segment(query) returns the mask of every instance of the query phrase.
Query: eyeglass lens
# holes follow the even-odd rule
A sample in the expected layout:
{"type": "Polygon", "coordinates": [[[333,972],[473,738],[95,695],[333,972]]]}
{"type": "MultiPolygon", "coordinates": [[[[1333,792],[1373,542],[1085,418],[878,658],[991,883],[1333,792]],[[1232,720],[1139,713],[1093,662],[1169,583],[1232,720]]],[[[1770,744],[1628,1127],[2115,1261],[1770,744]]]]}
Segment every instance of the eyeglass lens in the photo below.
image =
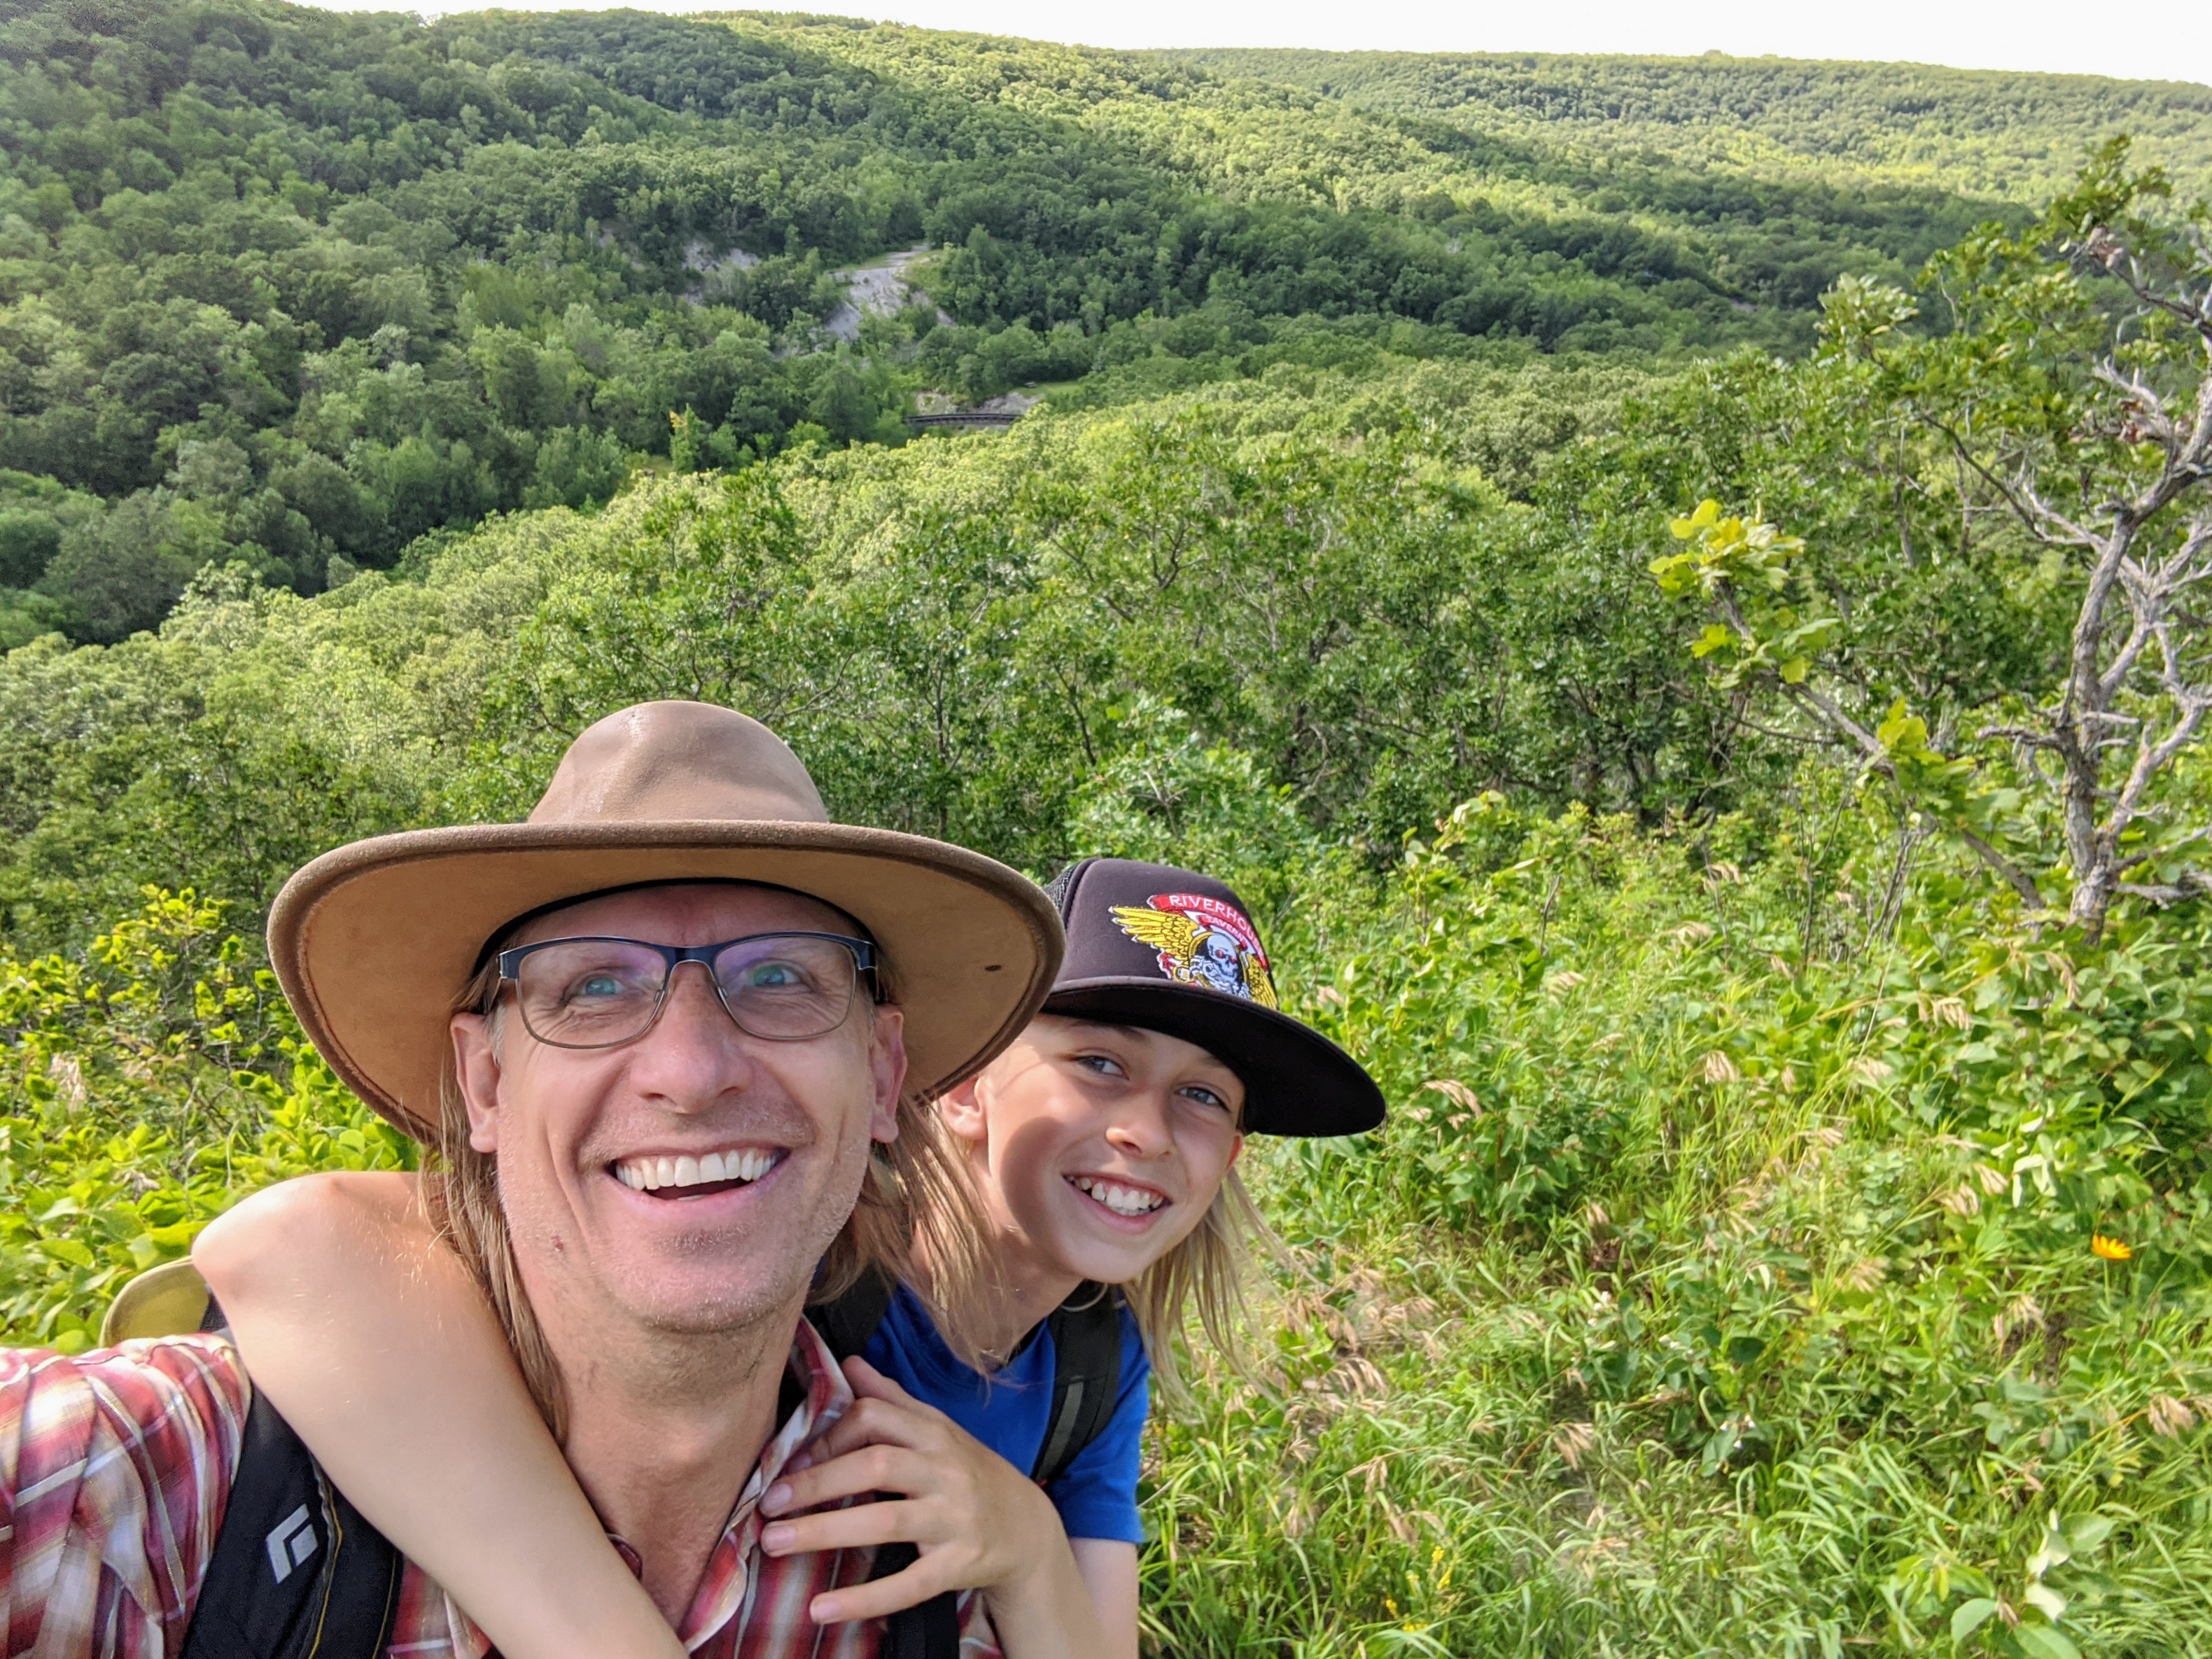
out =
{"type": "MultiPolygon", "coordinates": [[[[526,1029],[542,1042],[569,1048],[611,1047],[639,1036],[653,1024],[667,987],[669,963],[657,951],[623,940],[581,939],[556,942],[521,957],[514,967],[519,1006],[526,1029]]],[[[850,1007],[859,969],[851,950],[832,939],[769,934],[735,942],[721,951],[711,964],[714,985],[726,1008],[740,1029],[758,1038],[789,1041],[823,1036],[842,1024],[850,1007]]]]}

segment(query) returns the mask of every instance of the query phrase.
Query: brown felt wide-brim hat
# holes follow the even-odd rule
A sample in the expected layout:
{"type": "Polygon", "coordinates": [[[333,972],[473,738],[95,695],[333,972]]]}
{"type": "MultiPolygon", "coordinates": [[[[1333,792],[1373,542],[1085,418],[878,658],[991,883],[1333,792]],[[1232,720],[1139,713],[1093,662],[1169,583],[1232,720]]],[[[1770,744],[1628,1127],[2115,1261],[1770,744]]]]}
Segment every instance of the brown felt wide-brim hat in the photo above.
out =
{"type": "Polygon", "coordinates": [[[268,927],[272,965],[307,1035],[337,1075],[367,1103],[413,1136],[434,1138],[450,1049],[449,1018],[494,939],[520,917],[590,895],[643,884],[708,880],[757,882],[814,897],[853,916],[878,943],[903,1012],[909,1089],[934,1092],[971,1075],[1024,1029],[1046,996],[1064,949],[1059,915],[1042,891],[1019,873],[975,851],[915,835],[832,823],[798,757],[764,726],[735,712],[695,702],[653,702],[620,711],[592,726],[574,743],[528,822],[423,830],[379,836],[333,849],[298,871],[276,898],[268,927]]]}

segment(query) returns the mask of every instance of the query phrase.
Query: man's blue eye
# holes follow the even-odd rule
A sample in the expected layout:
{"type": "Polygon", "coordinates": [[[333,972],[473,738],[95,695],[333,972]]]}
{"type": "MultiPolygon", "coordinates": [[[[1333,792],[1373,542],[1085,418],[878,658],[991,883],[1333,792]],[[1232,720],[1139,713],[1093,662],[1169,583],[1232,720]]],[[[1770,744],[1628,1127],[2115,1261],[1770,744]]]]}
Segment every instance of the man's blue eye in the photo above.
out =
{"type": "Polygon", "coordinates": [[[802,988],[806,982],[805,975],[793,964],[780,962],[758,963],[747,971],[745,982],[750,988],[781,989],[802,988]]]}
{"type": "Polygon", "coordinates": [[[621,980],[612,974],[598,974],[587,977],[578,985],[574,994],[577,997],[585,999],[618,996],[623,994],[626,988],[621,980]]]}

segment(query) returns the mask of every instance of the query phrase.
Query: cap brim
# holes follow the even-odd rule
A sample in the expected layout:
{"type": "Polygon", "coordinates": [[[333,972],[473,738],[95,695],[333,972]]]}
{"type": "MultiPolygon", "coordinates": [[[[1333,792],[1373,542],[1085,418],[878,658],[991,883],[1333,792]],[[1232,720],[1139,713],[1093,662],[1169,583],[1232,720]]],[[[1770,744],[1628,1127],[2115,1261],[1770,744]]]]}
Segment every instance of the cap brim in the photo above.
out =
{"type": "Polygon", "coordinates": [[[1056,985],[1044,1002],[1042,1012],[1160,1031],[1208,1049],[1238,1075],[1247,1091],[1243,1127],[1249,1133],[1310,1137],[1346,1135],[1373,1130],[1385,1119],[1385,1103],[1381,1091],[1355,1060],[1321,1033],[1279,1012],[1206,989],[1139,977],[1100,977],[1056,985]]]}
{"type": "Polygon", "coordinates": [[[963,848],[893,831],[808,822],[717,820],[617,825],[483,825],[403,832],[343,846],[307,865],[284,886],[270,914],[271,963],[307,1035],[331,1068],[372,1107],[417,1138],[435,1133],[451,1011],[491,937],[519,916],[594,892],[641,884],[704,880],[756,881],[813,896],[854,916],[881,946],[904,1012],[909,1085],[926,1093],[948,1087],[977,1069],[1020,1032],[1043,1000],[1064,948],[1058,914],[1039,888],[1010,868],[963,848]]]}

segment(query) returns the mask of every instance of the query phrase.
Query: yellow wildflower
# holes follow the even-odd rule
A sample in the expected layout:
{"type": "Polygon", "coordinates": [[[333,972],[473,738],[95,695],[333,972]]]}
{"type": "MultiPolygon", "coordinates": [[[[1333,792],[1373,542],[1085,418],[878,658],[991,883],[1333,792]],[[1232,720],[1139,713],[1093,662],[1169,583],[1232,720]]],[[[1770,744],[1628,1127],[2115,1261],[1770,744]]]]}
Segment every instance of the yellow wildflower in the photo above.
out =
{"type": "Polygon", "coordinates": [[[2131,1247],[2123,1241],[2100,1234],[2093,1234],[2090,1246],[2096,1255],[2107,1261],[2124,1261],[2130,1260],[2133,1254],[2131,1247]]]}

